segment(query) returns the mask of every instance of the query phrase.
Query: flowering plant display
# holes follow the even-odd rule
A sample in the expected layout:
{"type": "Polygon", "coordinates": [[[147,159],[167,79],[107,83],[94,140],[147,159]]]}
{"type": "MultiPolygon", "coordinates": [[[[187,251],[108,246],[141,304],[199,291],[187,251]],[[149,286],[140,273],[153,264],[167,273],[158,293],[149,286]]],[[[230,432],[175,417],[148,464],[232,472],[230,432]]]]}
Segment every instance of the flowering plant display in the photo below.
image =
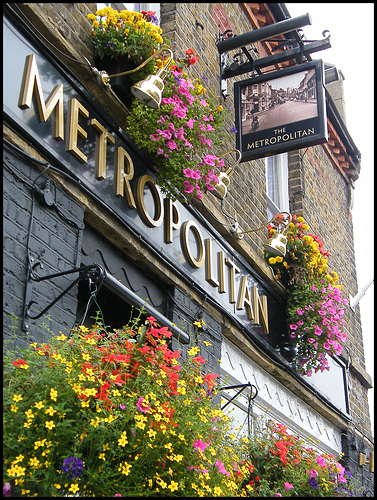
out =
{"type": "MultiPolygon", "coordinates": [[[[150,11],[137,12],[126,10],[117,11],[108,6],[104,8],[96,11],[96,15],[91,13],[86,16],[92,23],[91,38],[93,42],[94,46],[95,55],[102,59],[107,56],[117,59],[122,56],[126,56],[138,66],[156,52],[164,42],[162,36],[162,30],[158,25],[158,20],[154,12],[150,11]]],[[[143,68],[144,74],[153,74],[156,66],[156,61],[152,60],[143,68]]],[[[142,73],[138,72],[136,79],[142,77],[142,73]]]]}
{"type": "Polygon", "coordinates": [[[331,454],[322,453],[315,449],[315,445],[309,447],[301,438],[288,434],[286,426],[269,420],[266,424],[260,425],[256,420],[255,433],[249,444],[249,461],[252,465],[249,469],[249,476],[245,480],[245,486],[251,496],[267,496],[281,497],[285,496],[310,497],[335,497],[352,496],[351,489],[356,487],[350,473],[339,463],[337,458],[331,454]]]}
{"type": "MultiPolygon", "coordinates": [[[[324,249],[323,242],[318,236],[308,233],[309,227],[303,218],[292,215],[292,221],[288,227],[286,257],[274,256],[266,250],[265,257],[275,273],[276,279],[280,279],[287,287],[289,293],[287,303],[287,319],[289,330],[289,336],[297,350],[296,361],[298,371],[304,375],[310,376],[315,371],[329,369],[327,356],[338,355],[342,352],[342,342],[346,341],[347,335],[342,329],[343,325],[344,306],[349,301],[341,298],[341,286],[336,283],[339,278],[336,272],[327,273],[329,252],[324,249]]],[[[273,236],[277,228],[270,224],[269,229],[269,237],[273,236]]]]}
{"type": "Polygon", "coordinates": [[[194,197],[201,199],[205,191],[214,189],[219,180],[217,175],[224,164],[222,158],[214,154],[214,149],[221,145],[226,112],[221,105],[217,106],[209,95],[205,86],[205,79],[192,79],[184,70],[196,62],[197,57],[193,55],[192,49],[188,49],[184,59],[172,62],[165,78],[162,101],[159,110],[152,109],[136,99],[132,103],[130,115],[126,118],[126,131],[138,146],[152,155],[157,167],[156,182],[164,193],[173,200],[187,201],[194,197]]]}
{"type": "Polygon", "coordinates": [[[107,334],[97,325],[90,329],[80,326],[68,336],[61,333],[46,343],[34,343],[15,356],[11,351],[6,353],[4,367],[4,486],[7,494],[26,496],[146,496],[150,495],[235,496],[241,491],[241,480],[236,473],[238,460],[230,427],[230,420],[213,401],[218,383],[216,374],[206,370],[199,344],[188,349],[186,361],[182,359],[179,351],[170,351],[169,346],[171,334],[166,327],[159,328],[152,316],[144,324],[137,317],[126,327],[107,334]]]}
{"type": "Polygon", "coordinates": [[[103,496],[110,497],[133,496],[349,496],[350,476],[332,455],[318,453],[288,433],[283,425],[271,422],[251,438],[234,434],[235,428],[229,415],[224,413],[214,399],[221,388],[217,374],[205,369],[206,360],[201,356],[200,340],[187,351],[187,357],[183,360],[180,352],[169,349],[171,333],[166,327],[159,327],[152,316],[142,323],[140,315],[120,330],[104,333],[101,324],[89,328],[80,325],[67,336],[60,332],[47,343],[34,343],[17,354],[5,349],[4,367],[3,416],[4,425],[3,496],[103,496]]]}

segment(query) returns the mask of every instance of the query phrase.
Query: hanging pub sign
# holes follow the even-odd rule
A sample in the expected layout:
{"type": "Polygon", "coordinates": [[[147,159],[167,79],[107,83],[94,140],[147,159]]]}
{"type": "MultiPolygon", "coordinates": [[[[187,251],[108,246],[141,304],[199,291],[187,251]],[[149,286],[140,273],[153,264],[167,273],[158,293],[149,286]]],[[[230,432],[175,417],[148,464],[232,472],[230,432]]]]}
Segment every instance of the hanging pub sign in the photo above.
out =
{"type": "Polygon", "coordinates": [[[325,106],[325,98],[322,61],[318,60],[237,82],[234,86],[236,127],[237,131],[236,140],[237,147],[242,153],[242,161],[251,160],[305,147],[323,143],[327,141],[327,124],[325,106]]]}

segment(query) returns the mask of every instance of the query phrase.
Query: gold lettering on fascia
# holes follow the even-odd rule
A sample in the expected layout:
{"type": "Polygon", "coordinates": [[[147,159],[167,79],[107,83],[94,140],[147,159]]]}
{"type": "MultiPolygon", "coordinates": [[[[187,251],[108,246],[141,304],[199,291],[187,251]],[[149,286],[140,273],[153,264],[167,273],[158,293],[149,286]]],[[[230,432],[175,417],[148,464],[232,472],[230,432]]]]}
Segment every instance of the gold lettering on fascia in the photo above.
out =
{"type": "Polygon", "coordinates": [[[163,212],[163,201],[161,196],[156,186],[154,179],[150,175],[146,174],[138,178],[136,193],[137,191],[137,204],[143,219],[149,227],[156,227],[160,226],[163,220],[164,213],[163,212]],[[152,194],[154,201],[155,212],[153,217],[149,214],[146,208],[144,198],[144,191],[146,185],[148,185],[152,194]]]}
{"type": "Polygon", "coordinates": [[[229,258],[225,258],[225,264],[230,268],[229,277],[229,283],[230,287],[229,294],[229,302],[232,303],[236,303],[235,293],[236,283],[236,276],[234,276],[240,272],[240,270],[234,262],[229,258]]]}
{"type": "Polygon", "coordinates": [[[35,95],[39,117],[41,122],[46,122],[55,108],[55,125],[53,133],[53,137],[58,140],[64,140],[64,112],[63,89],[63,84],[56,85],[45,102],[44,100],[42,88],[35,55],[31,54],[26,57],[18,105],[22,109],[26,109],[31,108],[33,91],[35,90],[35,95]]]}
{"type": "MultiPolygon", "coordinates": [[[[143,175],[136,180],[136,202],[129,182],[134,179],[134,166],[131,156],[123,147],[116,147],[114,154],[114,194],[119,197],[126,197],[129,208],[134,209],[138,208],[142,218],[147,225],[152,228],[160,226],[165,218],[165,244],[173,243],[173,231],[180,230],[182,250],[186,259],[191,266],[197,269],[205,265],[205,278],[221,295],[227,292],[226,266],[229,270],[229,303],[236,304],[236,310],[246,310],[249,319],[256,324],[262,324],[266,333],[268,333],[268,320],[267,299],[264,295],[260,297],[256,286],[250,290],[247,284],[248,278],[247,274],[241,277],[238,294],[236,298],[236,274],[240,273],[238,266],[221,251],[217,252],[217,277],[215,273],[215,260],[211,238],[204,239],[195,221],[189,220],[181,224],[181,217],[177,206],[168,198],[163,200],[154,180],[150,175],[143,175]],[[149,213],[145,204],[145,193],[148,188],[151,193],[154,203],[154,215],[149,213]],[[190,244],[190,235],[194,235],[195,249],[191,249],[192,239],[190,244]]],[[[24,71],[18,105],[22,109],[31,108],[33,92],[35,96],[40,122],[46,122],[55,108],[55,125],[52,136],[59,141],[66,137],[66,150],[72,154],[82,163],[87,163],[87,156],[78,148],[78,138],[87,139],[88,133],[79,123],[80,118],[85,119],[87,126],[92,126],[96,133],[95,177],[99,180],[106,178],[106,166],[107,144],[115,145],[115,138],[94,118],[89,120],[89,111],[75,98],[69,99],[65,136],[64,127],[63,84],[56,85],[45,102],[43,98],[43,93],[35,55],[26,56],[24,71]]],[[[314,128],[307,131],[295,132],[297,137],[314,134],[314,128]]],[[[288,140],[284,132],[280,139],[276,135],[276,141],[288,140]]],[[[250,147],[262,147],[259,144],[250,147]]]]}
{"type": "Polygon", "coordinates": [[[212,239],[208,238],[205,240],[206,256],[206,264],[205,268],[206,274],[206,279],[211,285],[215,287],[219,287],[219,281],[214,277],[213,272],[213,260],[212,243],[212,239]]]}
{"type": "Polygon", "coordinates": [[[187,220],[182,226],[182,246],[185,256],[187,260],[193,267],[198,268],[202,267],[204,263],[205,257],[205,253],[204,248],[205,246],[203,238],[199,229],[195,222],[191,220],[187,220]],[[197,255],[195,258],[193,255],[190,248],[189,238],[190,230],[192,230],[191,233],[195,235],[196,244],[197,250],[197,255]]]}
{"type": "Polygon", "coordinates": [[[87,163],[87,157],[78,147],[78,139],[79,135],[82,139],[87,139],[87,131],[79,125],[79,118],[80,114],[86,118],[90,117],[89,116],[89,112],[76,98],[72,98],[69,102],[68,109],[68,118],[67,122],[68,128],[68,142],[66,145],[66,150],[72,153],[77,159],[83,163],[87,163]]]}
{"type": "Polygon", "coordinates": [[[173,242],[173,230],[177,230],[180,228],[181,222],[180,212],[174,202],[169,198],[165,198],[165,243],[169,244],[173,242]]]}
{"type": "Polygon", "coordinates": [[[123,147],[118,147],[115,151],[115,164],[114,181],[115,195],[119,197],[126,195],[128,206],[133,209],[137,208],[130,184],[130,180],[132,180],[134,176],[134,165],[131,157],[127,151],[123,147]]]}
{"type": "Polygon", "coordinates": [[[260,317],[262,322],[265,333],[269,333],[268,316],[268,312],[267,297],[264,295],[260,297],[256,286],[253,286],[252,291],[252,295],[254,315],[254,324],[260,324],[260,317]]]}
{"type": "Polygon", "coordinates": [[[95,119],[88,120],[88,124],[93,126],[94,130],[98,132],[96,139],[95,169],[95,177],[99,180],[106,179],[106,163],[107,143],[109,142],[114,145],[115,144],[115,140],[113,136],[95,119]]]}

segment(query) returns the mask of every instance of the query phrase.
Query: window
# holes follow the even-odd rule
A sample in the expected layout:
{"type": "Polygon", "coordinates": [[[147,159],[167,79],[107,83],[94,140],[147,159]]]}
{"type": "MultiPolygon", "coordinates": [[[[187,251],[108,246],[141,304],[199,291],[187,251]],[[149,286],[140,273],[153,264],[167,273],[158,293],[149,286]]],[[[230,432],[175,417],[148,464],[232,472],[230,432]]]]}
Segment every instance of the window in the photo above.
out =
{"type": "Polygon", "coordinates": [[[158,3],[122,3],[123,7],[122,8],[127,10],[140,12],[143,11],[153,11],[157,13],[155,14],[159,19],[160,15],[160,4],[158,3]]]}
{"type": "Polygon", "coordinates": [[[284,211],[289,212],[288,174],[288,153],[282,153],[282,154],[271,156],[266,158],[266,172],[267,206],[267,217],[270,219],[279,212],[284,211]]]}

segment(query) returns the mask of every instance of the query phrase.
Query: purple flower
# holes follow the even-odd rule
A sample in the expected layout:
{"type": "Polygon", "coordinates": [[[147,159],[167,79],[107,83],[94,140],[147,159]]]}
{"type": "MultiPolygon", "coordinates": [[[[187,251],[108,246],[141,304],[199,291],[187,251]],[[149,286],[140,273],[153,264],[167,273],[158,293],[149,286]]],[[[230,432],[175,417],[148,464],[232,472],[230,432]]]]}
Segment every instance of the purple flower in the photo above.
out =
{"type": "Polygon", "coordinates": [[[316,477],[311,477],[309,480],[309,484],[315,489],[317,489],[319,485],[315,478],[316,477]]]}
{"type": "Polygon", "coordinates": [[[11,495],[11,487],[10,483],[6,482],[5,481],[3,488],[3,496],[8,497],[12,496],[11,495]]]}
{"type": "Polygon", "coordinates": [[[231,127],[230,129],[230,133],[231,132],[235,134],[237,133],[237,129],[235,127],[231,127]]]}
{"type": "Polygon", "coordinates": [[[83,469],[83,463],[80,459],[76,457],[70,456],[70,457],[64,460],[63,463],[61,470],[62,470],[62,473],[68,473],[70,480],[74,477],[78,478],[79,477],[81,476],[83,469]]]}

